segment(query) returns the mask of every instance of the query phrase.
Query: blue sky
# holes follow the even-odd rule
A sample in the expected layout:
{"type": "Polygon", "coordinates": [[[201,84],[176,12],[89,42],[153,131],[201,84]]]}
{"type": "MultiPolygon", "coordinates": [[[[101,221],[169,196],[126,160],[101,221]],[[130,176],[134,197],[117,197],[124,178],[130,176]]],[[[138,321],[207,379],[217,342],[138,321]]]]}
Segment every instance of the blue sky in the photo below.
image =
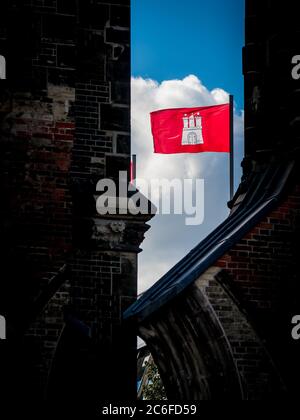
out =
{"type": "Polygon", "coordinates": [[[131,26],[132,48],[132,75],[137,76],[148,77],[160,81],[168,79],[182,78],[189,74],[197,75],[208,88],[220,87],[234,95],[238,108],[243,108],[242,48],[244,41],[244,0],[191,0],[187,1],[179,0],[132,0],[132,22],[131,26]]]}
{"type": "Polygon", "coordinates": [[[208,105],[227,102],[229,93],[234,95],[236,108],[235,115],[235,188],[239,183],[241,172],[240,163],[243,156],[243,97],[242,48],[244,44],[244,0],[238,0],[159,0],[132,0],[131,43],[132,65],[132,106],[131,110],[132,132],[132,153],[137,154],[137,176],[147,180],[158,178],[174,179],[199,178],[204,179],[204,203],[205,213],[204,222],[197,226],[186,226],[185,215],[156,215],[150,223],[151,227],[142,244],[143,252],[139,254],[139,292],[143,291],[155,282],[220,223],[227,217],[229,211],[227,205],[229,193],[228,153],[210,153],[167,155],[154,154],[153,150],[149,116],[149,112],[157,109],[208,105]]]}

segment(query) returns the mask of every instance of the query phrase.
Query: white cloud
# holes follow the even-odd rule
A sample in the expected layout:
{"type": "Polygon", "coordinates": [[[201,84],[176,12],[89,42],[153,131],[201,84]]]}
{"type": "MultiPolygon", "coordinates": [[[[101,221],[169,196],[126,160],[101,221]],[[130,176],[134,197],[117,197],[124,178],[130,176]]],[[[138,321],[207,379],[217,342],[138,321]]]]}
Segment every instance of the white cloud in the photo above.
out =
{"type": "MultiPolygon", "coordinates": [[[[132,153],[137,154],[137,177],[149,180],[156,178],[204,178],[207,186],[206,198],[207,216],[203,225],[192,229],[186,226],[184,222],[185,216],[155,216],[151,223],[151,227],[142,246],[145,250],[140,254],[139,269],[139,292],[143,291],[156,281],[197,243],[218,223],[227,216],[226,202],[228,198],[226,190],[226,181],[228,166],[228,155],[223,153],[185,154],[163,155],[153,153],[153,143],[150,125],[150,112],[158,109],[214,105],[228,102],[228,93],[219,87],[209,91],[195,75],[190,75],[180,80],[167,80],[160,83],[153,80],[136,77],[132,78],[131,118],[132,130],[132,153]],[[217,201],[219,208],[211,208],[217,201]]],[[[236,157],[241,160],[243,128],[243,113],[235,114],[234,127],[235,131],[236,157]]]]}

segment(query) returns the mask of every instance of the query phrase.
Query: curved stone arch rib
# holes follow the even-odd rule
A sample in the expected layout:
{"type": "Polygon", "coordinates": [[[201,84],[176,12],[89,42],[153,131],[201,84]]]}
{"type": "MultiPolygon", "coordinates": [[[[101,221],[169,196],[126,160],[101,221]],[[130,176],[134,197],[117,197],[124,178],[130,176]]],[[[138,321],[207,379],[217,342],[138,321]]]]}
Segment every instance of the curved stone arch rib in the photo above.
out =
{"type": "Polygon", "coordinates": [[[243,398],[243,392],[238,372],[232,356],[231,349],[217,316],[213,308],[206,297],[199,288],[192,286],[179,298],[153,318],[144,320],[139,328],[139,335],[145,340],[158,367],[169,399],[186,400],[238,400],[243,398]]]}

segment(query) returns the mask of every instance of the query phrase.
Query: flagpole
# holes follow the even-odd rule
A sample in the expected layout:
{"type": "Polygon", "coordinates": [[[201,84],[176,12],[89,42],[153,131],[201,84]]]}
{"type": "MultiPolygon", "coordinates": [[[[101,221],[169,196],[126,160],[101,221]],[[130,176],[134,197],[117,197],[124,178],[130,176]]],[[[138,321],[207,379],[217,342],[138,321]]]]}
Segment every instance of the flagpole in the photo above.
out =
{"type": "Polygon", "coordinates": [[[233,95],[229,95],[230,113],[230,124],[229,128],[230,134],[230,144],[229,165],[229,173],[230,193],[230,200],[232,200],[234,192],[234,134],[233,113],[233,105],[234,107],[233,101],[234,103],[233,95]]]}
{"type": "Polygon", "coordinates": [[[136,154],[133,154],[132,157],[132,182],[135,186],[136,176],[136,154]]]}

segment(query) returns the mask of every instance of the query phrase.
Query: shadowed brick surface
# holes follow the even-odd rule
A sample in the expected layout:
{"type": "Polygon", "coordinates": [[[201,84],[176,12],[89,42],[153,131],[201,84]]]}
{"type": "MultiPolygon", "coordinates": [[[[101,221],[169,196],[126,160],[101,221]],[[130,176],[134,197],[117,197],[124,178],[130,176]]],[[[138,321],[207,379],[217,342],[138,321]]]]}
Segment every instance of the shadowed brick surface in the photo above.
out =
{"type": "Polygon", "coordinates": [[[95,209],[96,181],[106,176],[116,176],[119,170],[128,170],[130,159],[130,127],[129,123],[130,91],[129,19],[130,15],[129,1],[97,0],[72,1],[62,0],[19,1],[10,0],[1,5],[0,36],[0,53],[7,58],[7,80],[0,81],[1,179],[1,254],[0,313],[6,316],[8,325],[8,341],[0,343],[0,349],[11,357],[2,359],[9,373],[8,393],[21,394],[30,401],[47,398],[52,401],[71,400],[74,405],[103,398],[134,398],[136,385],[135,370],[135,336],[121,323],[122,311],[136,299],[137,255],[147,227],[145,217],[100,218],[95,209]],[[56,273],[66,264],[67,269],[59,278],[56,273]]]}

